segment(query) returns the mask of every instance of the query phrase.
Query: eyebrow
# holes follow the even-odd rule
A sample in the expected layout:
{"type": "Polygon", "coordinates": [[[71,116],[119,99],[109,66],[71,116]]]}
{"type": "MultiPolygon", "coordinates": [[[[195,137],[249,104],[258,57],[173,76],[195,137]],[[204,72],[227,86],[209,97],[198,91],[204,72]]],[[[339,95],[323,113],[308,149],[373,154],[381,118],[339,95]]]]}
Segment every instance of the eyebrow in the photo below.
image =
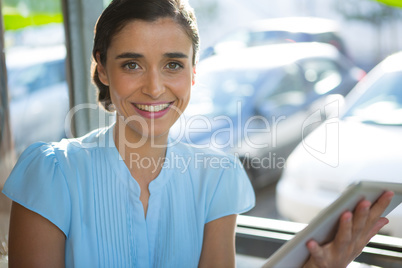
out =
{"type": "MultiPolygon", "coordinates": [[[[133,59],[142,58],[145,56],[139,53],[130,52],[126,52],[116,56],[116,59],[133,58],[133,59]]],[[[185,54],[180,52],[169,52],[164,54],[164,57],[169,58],[187,58],[189,57],[185,54]]]]}
{"type": "Polygon", "coordinates": [[[135,59],[139,58],[143,58],[144,56],[142,54],[130,52],[126,52],[121,54],[117,56],[116,55],[116,59],[132,58],[136,58],[135,59]]]}
{"type": "Polygon", "coordinates": [[[187,58],[189,57],[185,54],[180,52],[174,52],[170,53],[166,53],[163,55],[167,58],[187,58]]]}

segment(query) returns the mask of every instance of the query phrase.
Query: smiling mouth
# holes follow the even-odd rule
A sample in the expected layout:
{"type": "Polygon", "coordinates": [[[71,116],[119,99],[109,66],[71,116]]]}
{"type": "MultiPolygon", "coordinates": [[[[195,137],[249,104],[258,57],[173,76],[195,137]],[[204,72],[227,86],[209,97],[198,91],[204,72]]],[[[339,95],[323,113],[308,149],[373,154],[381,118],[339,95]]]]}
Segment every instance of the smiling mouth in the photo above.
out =
{"type": "Polygon", "coordinates": [[[154,105],[136,104],[133,105],[140,110],[148,112],[159,112],[167,109],[173,102],[171,102],[169,103],[160,104],[154,105]]]}

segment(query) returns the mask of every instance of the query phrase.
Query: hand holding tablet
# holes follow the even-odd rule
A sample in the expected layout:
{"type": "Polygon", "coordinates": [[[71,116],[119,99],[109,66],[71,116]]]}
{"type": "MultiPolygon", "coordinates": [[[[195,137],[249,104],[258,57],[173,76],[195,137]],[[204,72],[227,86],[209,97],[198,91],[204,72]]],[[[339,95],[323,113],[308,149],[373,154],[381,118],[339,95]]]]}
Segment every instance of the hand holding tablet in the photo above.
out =
{"type": "MultiPolygon", "coordinates": [[[[381,218],[385,216],[402,202],[402,183],[390,183],[370,181],[362,181],[347,188],[339,198],[314,218],[308,226],[297,234],[294,238],[289,241],[267,260],[263,267],[301,267],[305,264],[309,257],[311,251],[314,258],[314,264],[320,264],[320,262],[328,262],[334,261],[333,257],[340,261],[347,263],[353,260],[358,255],[369,240],[381,227],[387,223],[387,219],[381,218]],[[346,211],[354,211],[353,215],[346,211]],[[394,193],[385,192],[390,190],[394,193]],[[319,245],[326,245],[321,248],[319,245]]],[[[312,259],[310,259],[308,264],[312,264],[312,259]]]]}

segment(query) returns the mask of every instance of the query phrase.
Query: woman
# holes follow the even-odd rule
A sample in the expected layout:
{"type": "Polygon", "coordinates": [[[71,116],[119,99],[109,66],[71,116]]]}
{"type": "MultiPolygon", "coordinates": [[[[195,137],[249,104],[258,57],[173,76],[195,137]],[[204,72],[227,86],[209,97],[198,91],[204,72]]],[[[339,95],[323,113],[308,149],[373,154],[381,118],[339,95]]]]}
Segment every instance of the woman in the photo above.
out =
{"type": "MultiPolygon", "coordinates": [[[[81,138],[48,144],[42,143],[33,144],[24,152],[5,185],[4,193],[13,200],[9,241],[9,267],[232,267],[235,263],[234,234],[236,215],[252,208],[254,204],[254,194],[249,181],[239,161],[228,155],[212,150],[203,150],[168,139],[170,128],[187,106],[196,71],[195,66],[199,43],[195,18],[190,7],[182,0],[122,0],[112,2],[99,18],[96,28],[93,53],[95,62],[93,78],[99,89],[99,99],[106,109],[117,111],[117,122],[111,127],[94,131],[81,138]]],[[[389,192],[371,210],[368,201],[361,202],[353,218],[351,212],[343,214],[340,231],[334,241],[322,247],[311,241],[308,246],[313,255],[305,267],[330,264],[345,265],[359,253],[364,245],[386,222],[378,217],[391,197],[389,192]],[[345,253],[340,260],[339,253],[345,253]]]]}

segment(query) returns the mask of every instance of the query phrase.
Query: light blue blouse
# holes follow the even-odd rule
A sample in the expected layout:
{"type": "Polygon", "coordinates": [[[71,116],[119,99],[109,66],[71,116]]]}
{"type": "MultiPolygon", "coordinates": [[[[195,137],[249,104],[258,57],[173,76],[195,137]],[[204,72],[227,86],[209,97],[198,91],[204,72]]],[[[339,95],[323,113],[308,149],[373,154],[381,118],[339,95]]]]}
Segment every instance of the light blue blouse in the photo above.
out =
{"type": "MultiPolygon", "coordinates": [[[[23,153],[4,186],[3,193],[16,202],[46,218],[66,234],[66,267],[197,267],[202,248],[204,225],[213,220],[227,215],[245,212],[254,206],[255,198],[251,184],[240,162],[232,156],[208,149],[201,149],[182,143],[175,144],[170,140],[162,170],[156,179],[149,184],[150,195],[146,219],[140,199],[140,187],[121,158],[114,144],[112,136],[113,127],[96,130],[81,138],[65,140],[57,143],[34,143],[23,153]]],[[[146,165],[145,161],[134,156],[129,162],[135,166],[146,165]]]]}

